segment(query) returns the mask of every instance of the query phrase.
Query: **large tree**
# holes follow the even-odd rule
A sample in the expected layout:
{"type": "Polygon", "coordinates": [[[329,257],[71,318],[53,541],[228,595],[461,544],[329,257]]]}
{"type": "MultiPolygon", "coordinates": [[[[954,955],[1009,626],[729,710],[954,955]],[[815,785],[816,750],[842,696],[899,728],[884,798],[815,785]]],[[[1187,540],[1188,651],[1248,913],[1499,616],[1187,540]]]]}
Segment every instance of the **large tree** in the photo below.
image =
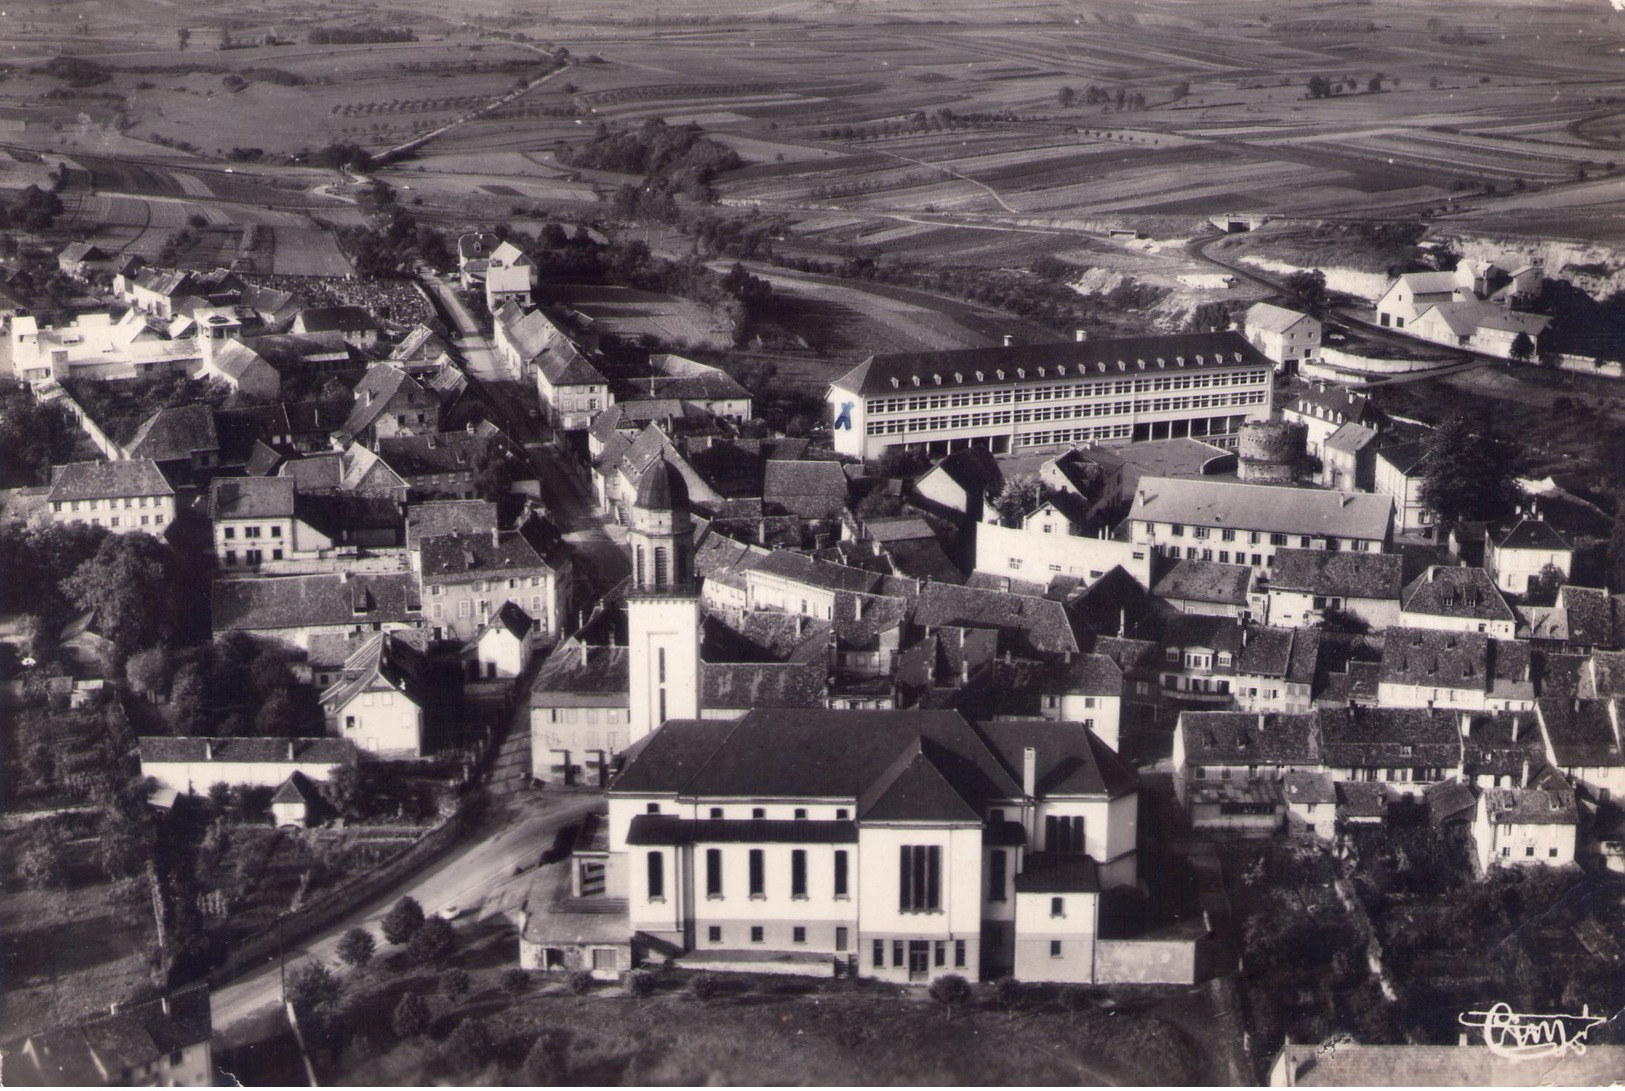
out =
{"type": "Polygon", "coordinates": [[[62,585],[63,592],[79,609],[97,611],[97,632],[113,641],[125,655],[157,642],[171,631],[171,589],[174,558],[168,545],[150,534],[112,534],[103,540],[94,557],[79,566],[62,585]]]}
{"type": "Polygon", "coordinates": [[[1434,513],[1439,523],[1451,523],[1461,520],[1497,520],[1511,516],[1521,495],[1515,477],[1521,453],[1517,444],[1471,422],[1464,414],[1454,413],[1441,422],[1424,441],[1423,474],[1420,496],[1423,505],[1434,513]]]}

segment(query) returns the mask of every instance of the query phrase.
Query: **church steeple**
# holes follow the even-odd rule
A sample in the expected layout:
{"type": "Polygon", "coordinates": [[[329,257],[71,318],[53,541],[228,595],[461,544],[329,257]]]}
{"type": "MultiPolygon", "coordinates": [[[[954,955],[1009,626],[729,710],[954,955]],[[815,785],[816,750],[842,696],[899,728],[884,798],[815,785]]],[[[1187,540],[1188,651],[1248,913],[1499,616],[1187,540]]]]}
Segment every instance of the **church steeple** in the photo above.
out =
{"type": "Polygon", "coordinates": [[[639,475],[630,515],[629,545],[632,552],[632,587],[627,596],[630,680],[630,739],[634,743],[669,719],[696,719],[700,710],[700,606],[694,586],[693,557],[693,527],[688,508],[688,490],[680,469],[659,457],[639,475]]]}
{"type": "Polygon", "coordinates": [[[662,593],[685,592],[693,587],[693,528],[688,507],[688,490],[681,471],[661,457],[650,464],[639,477],[630,515],[629,545],[632,553],[633,591],[662,593]]]}

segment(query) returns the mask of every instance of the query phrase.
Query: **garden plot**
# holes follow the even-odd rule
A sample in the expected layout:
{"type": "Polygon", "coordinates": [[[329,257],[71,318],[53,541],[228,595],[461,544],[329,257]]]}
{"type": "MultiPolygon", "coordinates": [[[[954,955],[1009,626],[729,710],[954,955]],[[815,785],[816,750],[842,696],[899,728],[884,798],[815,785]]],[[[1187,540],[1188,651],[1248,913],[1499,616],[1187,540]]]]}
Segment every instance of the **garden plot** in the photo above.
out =
{"type": "Polygon", "coordinates": [[[275,275],[333,277],[347,277],[353,275],[353,268],[329,231],[320,228],[278,226],[270,228],[273,244],[271,272],[275,275]]]}
{"type": "Polygon", "coordinates": [[[595,330],[635,342],[647,335],[667,346],[724,349],[732,346],[732,330],[727,322],[702,305],[670,295],[612,286],[584,285],[553,285],[545,290],[552,299],[568,304],[593,320],[595,330]]]}

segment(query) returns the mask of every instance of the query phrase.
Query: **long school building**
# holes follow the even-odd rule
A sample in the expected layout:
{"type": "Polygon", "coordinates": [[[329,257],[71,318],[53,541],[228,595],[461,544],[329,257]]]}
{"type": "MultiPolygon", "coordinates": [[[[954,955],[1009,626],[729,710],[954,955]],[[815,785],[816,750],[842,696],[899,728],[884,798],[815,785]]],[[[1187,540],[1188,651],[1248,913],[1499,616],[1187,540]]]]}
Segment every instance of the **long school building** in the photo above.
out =
{"type": "Polygon", "coordinates": [[[977,444],[996,453],[1094,440],[1119,441],[1194,437],[1232,448],[1243,422],[1269,416],[1273,363],[1235,330],[941,352],[873,356],[833,383],[827,393],[837,452],[870,460],[891,446],[922,445],[932,457],[977,444]]]}

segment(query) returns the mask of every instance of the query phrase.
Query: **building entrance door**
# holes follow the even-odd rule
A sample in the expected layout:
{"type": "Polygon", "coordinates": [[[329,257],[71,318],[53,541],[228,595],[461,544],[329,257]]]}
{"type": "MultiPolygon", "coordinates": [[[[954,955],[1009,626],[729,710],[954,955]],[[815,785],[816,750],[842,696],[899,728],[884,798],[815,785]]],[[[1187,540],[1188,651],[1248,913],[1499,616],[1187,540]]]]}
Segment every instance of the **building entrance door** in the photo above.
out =
{"type": "Polygon", "coordinates": [[[918,940],[909,941],[908,955],[909,982],[923,982],[927,980],[929,973],[930,945],[928,941],[918,940]]]}

